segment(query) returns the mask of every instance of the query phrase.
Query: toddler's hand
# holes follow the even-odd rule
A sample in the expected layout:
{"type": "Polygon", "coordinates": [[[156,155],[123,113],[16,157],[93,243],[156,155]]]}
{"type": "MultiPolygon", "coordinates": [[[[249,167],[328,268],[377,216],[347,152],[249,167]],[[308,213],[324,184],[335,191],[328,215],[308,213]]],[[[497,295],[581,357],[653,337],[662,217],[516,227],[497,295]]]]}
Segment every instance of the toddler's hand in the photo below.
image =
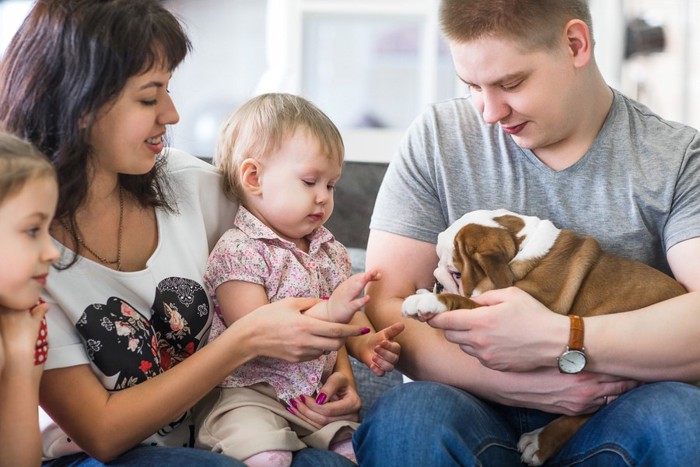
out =
{"type": "Polygon", "coordinates": [[[399,360],[401,349],[400,344],[392,340],[404,330],[405,326],[403,322],[397,322],[366,338],[366,342],[360,354],[361,361],[367,365],[374,375],[381,377],[386,373],[393,371],[399,360]]]}
{"type": "Polygon", "coordinates": [[[370,297],[366,295],[358,297],[361,294],[368,282],[379,280],[381,277],[380,273],[375,270],[356,274],[341,283],[335,290],[325,304],[327,312],[327,320],[337,322],[347,323],[350,322],[354,314],[359,310],[368,302],[370,297]]]}

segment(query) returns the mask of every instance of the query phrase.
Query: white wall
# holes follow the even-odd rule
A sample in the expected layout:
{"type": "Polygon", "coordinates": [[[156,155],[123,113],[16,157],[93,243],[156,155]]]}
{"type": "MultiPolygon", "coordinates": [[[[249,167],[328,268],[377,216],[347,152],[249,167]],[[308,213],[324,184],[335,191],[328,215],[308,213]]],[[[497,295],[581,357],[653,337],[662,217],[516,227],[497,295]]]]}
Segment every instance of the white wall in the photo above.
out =
{"type": "Polygon", "coordinates": [[[216,133],[222,120],[245,100],[252,96],[258,81],[265,69],[265,2],[261,0],[168,0],[166,4],[184,23],[193,45],[193,51],[174,74],[170,89],[179,111],[181,119],[172,132],[174,145],[198,155],[211,156],[216,133]]]}
{"type": "MultiPolygon", "coordinates": [[[[664,117],[700,128],[700,86],[696,85],[700,53],[700,3],[696,0],[589,0],[594,20],[594,32],[597,41],[596,58],[607,81],[628,95],[638,98],[664,117]],[[667,47],[665,52],[623,61],[625,17],[646,15],[663,24],[667,37],[667,47]]],[[[266,0],[166,0],[164,4],[183,20],[193,43],[194,51],[174,74],[171,91],[181,115],[181,122],[173,130],[174,144],[199,155],[211,155],[216,131],[221,120],[255,92],[258,83],[266,68],[266,0]]],[[[0,0],[0,55],[32,2],[28,0],[0,0]]],[[[390,146],[380,141],[366,146],[382,146],[378,154],[368,153],[365,146],[353,152],[361,153],[362,160],[386,159],[390,146]]],[[[401,86],[401,81],[397,79],[396,86],[401,86]]]]}

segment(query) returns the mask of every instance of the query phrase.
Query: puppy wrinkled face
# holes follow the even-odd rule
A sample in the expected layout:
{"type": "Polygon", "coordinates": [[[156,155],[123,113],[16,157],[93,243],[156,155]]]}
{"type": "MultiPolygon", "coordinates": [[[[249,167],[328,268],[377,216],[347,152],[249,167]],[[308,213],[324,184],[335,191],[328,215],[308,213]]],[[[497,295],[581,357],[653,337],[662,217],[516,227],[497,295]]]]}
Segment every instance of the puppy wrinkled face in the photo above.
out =
{"type": "Polygon", "coordinates": [[[472,224],[463,227],[455,237],[453,262],[455,266],[461,273],[461,282],[460,293],[465,296],[473,296],[495,288],[504,288],[513,284],[513,276],[508,263],[518,254],[519,240],[509,229],[472,224]]]}
{"type": "Polygon", "coordinates": [[[487,290],[507,286],[512,282],[511,274],[504,267],[518,252],[524,238],[523,229],[529,219],[505,210],[492,211],[480,210],[467,213],[438,236],[438,243],[436,248],[439,258],[438,266],[433,273],[438,283],[434,290],[438,294],[444,287],[444,291],[465,296],[474,296],[487,290]]]}

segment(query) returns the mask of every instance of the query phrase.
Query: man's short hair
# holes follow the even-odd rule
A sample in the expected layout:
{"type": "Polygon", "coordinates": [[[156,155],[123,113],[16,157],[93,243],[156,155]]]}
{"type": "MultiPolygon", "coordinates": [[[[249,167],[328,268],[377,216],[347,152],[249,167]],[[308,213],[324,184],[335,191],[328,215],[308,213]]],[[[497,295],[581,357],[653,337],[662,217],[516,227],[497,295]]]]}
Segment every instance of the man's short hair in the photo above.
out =
{"type": "Polygon", "coordinates": [[[593,39],[591,15],[587,0],[442,0],[439,13],[440,22],[443,33],[449,41],[460,42],[467,42],[487,37],[505,38],[511,40],[525,48],[550,49],[557,47],[564,26],[572,19],[580,19],[586,23],[593,39]]]}

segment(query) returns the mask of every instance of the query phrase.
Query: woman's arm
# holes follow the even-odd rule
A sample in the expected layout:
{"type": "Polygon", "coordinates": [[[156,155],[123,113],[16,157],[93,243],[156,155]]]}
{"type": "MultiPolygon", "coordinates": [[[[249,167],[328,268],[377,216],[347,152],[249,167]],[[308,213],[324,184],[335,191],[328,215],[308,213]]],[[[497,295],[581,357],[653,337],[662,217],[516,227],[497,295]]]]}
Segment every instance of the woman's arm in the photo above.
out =
{"type": "Polygon", "coordinates": [[[40,400],[43,408],[80,447],[94,457],[102,461],[110,460],[139,443],[188,409],[238,367],[256,357],[265,356],[293,361],[303,361],[318,357],[324,351],[338,350],[348,336],[361,334],[358,326],[326,322],[305,316],[301,313],[317,302],[317,299],[287,299],[260,308],[231,324],[217,339],[169,370],[140,384],[111,394],[107,392],[87,365],[47,370],[42,378],[40,400]]]}

